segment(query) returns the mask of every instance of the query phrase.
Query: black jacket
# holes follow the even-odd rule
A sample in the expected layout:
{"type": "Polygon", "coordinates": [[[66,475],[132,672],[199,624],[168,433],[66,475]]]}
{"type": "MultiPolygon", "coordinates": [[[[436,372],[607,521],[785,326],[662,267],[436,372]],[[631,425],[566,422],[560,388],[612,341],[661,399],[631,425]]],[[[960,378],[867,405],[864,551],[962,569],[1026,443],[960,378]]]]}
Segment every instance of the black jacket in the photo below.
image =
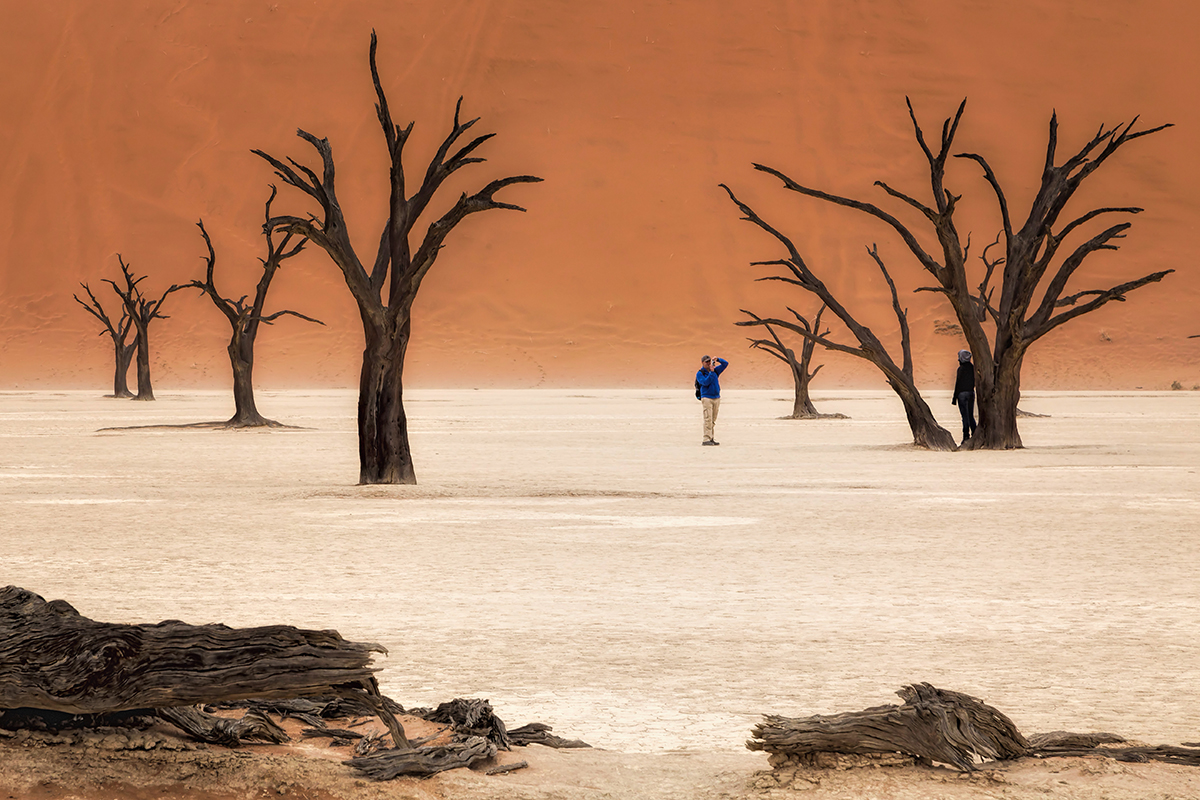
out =
{"type": "Polygon", "coordinates": [[[975,388],[975,380],[973,364],[968,362],[961,363],[958,369],[954,391],[954,396],[956,399],[960,393],[967,392],[973,392],[975,388]]]}

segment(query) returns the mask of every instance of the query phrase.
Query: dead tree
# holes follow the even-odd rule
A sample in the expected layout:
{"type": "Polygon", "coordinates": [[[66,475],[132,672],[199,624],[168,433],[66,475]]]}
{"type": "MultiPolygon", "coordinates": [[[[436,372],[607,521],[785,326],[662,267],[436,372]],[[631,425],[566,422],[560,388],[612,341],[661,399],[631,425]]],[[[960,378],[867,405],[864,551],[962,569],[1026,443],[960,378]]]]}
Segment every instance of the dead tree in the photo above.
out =
{"type": "MultiPolygon", "coordinates": [[[[822,414],[817,412],[810,398],[809,387],[811,381],[824,365],[819,365],[810,371],[811,362],[816,342],[810,338],[803,338],[800,355],[797,357],[795,350],[786,346],[771,324],[763,323],[771,339],[748,339],[752,348],[759,349],[784,362],[788,365],[793,378],[794,388],[794,401],[792,414],[787,419],[846,418],[841,414],[822,414]]],[[[823,304],[818,311],[811,325],[804,316],[792,311],[797,323],[810,332],[816,331],[822,336],[826,336],[830,333],[828,329],[820,333],[820,319],[826,308],[823,304]]],[[[742,311],[753,319],[759,319],[752,312],[742,311]]]]}
{"type": "MultiPolygon", "coordinates": [[[[789,330],[830,350],[841,352],[869,361],[878,368],[902,402],[915,445],[932,450],[956,450],[953,436],[938,424],[931,410],[921,396],[914,380],[909,327],[906,312],[899,303],[896,286],[874,245],[867,250],[881,272],[891,292],[892,305],[899,327],[902,356],[902,365],[897,365],[883,344],[870,329],[858,322],[808,266],[790,239],[765,221],[751,208],[739,200],[728,186],[720,184],[747,220],[773,236],[784,246],[788,254],[786,259],[752,262],[752,266],[778,266],[786,269],[789,274],[764,277],[757,280],[778,281],[796,286],[816,296],[845,326],[859,343],[858,347],[836,342],[817,331],[816,327],[775,318],[760,318],[744,310],[752,319],[734,323],[740,326],[774,326],[789,330]]],[[[799,316],[797,312],[789,308],[793,316],[799,316]]]]}
{"type": "Polygon", "coordinates": [[[386,652],[380,645],[346,641],[335,631],[304,630],[282,625],[237,629],[219,625],[189,625],[176,620],[140,625],[100,623],[82,616],[67,601],[46,601],[37,594],[15,586],[0,588],[0,709],[34,709],[75,714],[101,714],[144,709],[161,709],[255,698],[266,700],[338,696],[365,701],[388,727],[398,747],[409,747],[402,728],[382,700],[370,661],[374,652],[386,652]]]}
{"type": "MultiPolygon", "coordinates": [[[[240,299],[224,298],[216,289],[214,279],[216,256],[211,240],[201,220],[197,223],[207,248],[205,281],[193,281],[183,286],[200,289],[209,298],[230,324],[232,333],[227,350],[232,365],[235,414],[222,425],[228,428],[279,426],[276,422],[262,416],[257,410],[253,389],[254,346],[261,324],[271,324],[281,316],[290,315],[307,321],[325,324],[313,318],[292,310],[283,310],[264,316],[265,301],[271,283],[282,262],[300,253],[306,241],[302,239],[289,249],[294,235],[289,231],[277,245],[274,239],[274,231],[269,225],[264,227],[268,257],[259,260],[264,269],[257,285],[253,302],[247,306],[245,294],[240,299]]],[[[266,219],[270,220],[270,205],[276,194],[276,188],[272,185],[270,198],[266,202],[266,219]]]]}
{"type": "Polygon", "coordinates": [[[828,752],[860,755],[902,753],[915,757],[926,763],[937,762],[948,764],[962,771],[972,771],[979,760],[1010,759],[1026,755],[1030,748],[1029,743],[1008,717],[996,709],[970,696],[921,683],[906,686],[896,693],[905,701],[902,705],[884,705],[856,712],[798,718],[768,715],[755,728],[746,748],[770,752],[773,765],[828,752]]]}
{"type": "Polygon", "coordinates": [[[133,321],[123,303],[121,316],[115,325],[86,283],[80,283],[89,297],[89,302],[82,301],[77,295],[73,295],[76,302],[103,324],[105,329],[101,331],[100,335],[108,334],[113,344],[115,360],[113,398],[131,398],[135,395],[128,388],[127,376],[130,365],[137,348],[137,339],[126,344],[126,340],[133,321]]]}
{"type": "Polygon", "coordinates": [[[151,383],[149,356],[149,325],[155,319],[165,319],[169,317],[161,313],[162,306],[167,296],[182,287],[174,285],[168,288],[158,300],[152,301],[145,297],[138,286],[147,276],[134,278],[129,267],[118,253],[118,259],[124,278],[124,289],[112,280],[104,279],[121,299],[126,312],[130,317],[136,332],[138,394],[131,399],[148,401],[155,400],[151,383]]]}
{"type": "Polygon", "coordinates": [[[1057,258],[1064,241],[1076,230],[1103,215],[1141,213],[1138,207],[1098,207],[1060,225],[1060,217],[1082,182],[1126,143],[1172,126],[1168,124],[1134,132],[1136,120],[1110,128],[1103,127],[1072,156],[1056,166],[1058,129],[1057,116],[1052,114],[1041,182],[1024,221],[1014,218],[997,176],[982,155],[966,152],[953,155],[979,164],[998,201],[1003,256],[985,262],[985,273],[977,285],[968,274],[969,234],[964,245],[953,218],[960,197],[945,187],[945,169],[965,106],[964,99],[953,118],[944,121],[937,154],[928,145],[909,101],[908,108],[917,142],[929,164],[933,205],[928,205],[877,180],[875,184],[891,197],[916,210],[928,220],[940,247],[928,253],[911,231],[894,216],[874,205],[803,186],[777,170],[757,163],[754,168],[777,177],[791,191],[873,216],[894,229],[936,285],[924,289],[942,294],[952,304],[973,356],[980,424],[964,449],[1008,449],[1022,447],[1017,424],[1021,365],[1030,346],[1057,327],[1113,301],[1124,301],[1129,292],[1160,280],[1174,270],[1159,271],[1111,287],[1071,291],[1067,288],[1087,257],[1098,251],[1115,250],[1132,223],[1125,221],[1113,224],[1071,249],[1062,259],[1057,258]],[[991,281],[998,267],[1001,275],[998,301],[991,281]],[[990,339],[985,324],[993,328],[990,339]]]}
{"type": "Polygon", "coordinates": [[[542,179],[527,175],[496,179],[474,194],[463,193],[448,211],[429,225],[415,251],[409,235],[445,180],[462,167],[486,160],[471,154],[495,134],[480,135],[450,154],[458,141],[479,119],[460,121],[461,97],[456,106],[452,128],[434,155],[417,190],[408,195],[402,155],[414,123],[402,128],[394,124],[376,65],[376,37],[372,31],[369,62],[377,99],[376,110],[389,154],[391,188],[388,219],[381,234],[375,260],[368,271],[352,244],[335,191],[333,153],[328,141],[300,129],[297,134],[315,148],[322,160],[322,175],[291,159],[286,164],[260,150],[252,151],[270,163],[283,180],[314,198],[321,207],[321,217],[277,216],[268,221],[268,228],[302,235],[325,250],[341,272],[359,308],[365,339],[359,391],[358,420],[361,484],[416,483],[402,398],[403,365],[411,333],[411,309],[420,287],[435,262],[447,236],[468,215],[493,209],[526,210],[519,206],[494,200],[497,191],[514,184],[538,182],[542,179]]]}
{"type": "Polygon", "coordinates": [[[820,766],[830,763],[825,754],[840,754],[839,762],[845,757],[892,758],[899,754],[927,765],[942,763],[968,773],[989,761],[1033,757],[1097,756],[1132,762],[1155,761],[1200,766],[1200,747],[1194,744],[1114,747],[1127,741],[1122,737],[1107,733],[1075,733],[1059,731],[1025,737],[1003,712],[968,695],[938,688],[926,683],[915,683],[897,691],[904,704],[871,707],[862,711],[794,718],[768,714],[755,728],[746,748],[769,753],[769,763],[777,770],[801,765],[820,766]]]}

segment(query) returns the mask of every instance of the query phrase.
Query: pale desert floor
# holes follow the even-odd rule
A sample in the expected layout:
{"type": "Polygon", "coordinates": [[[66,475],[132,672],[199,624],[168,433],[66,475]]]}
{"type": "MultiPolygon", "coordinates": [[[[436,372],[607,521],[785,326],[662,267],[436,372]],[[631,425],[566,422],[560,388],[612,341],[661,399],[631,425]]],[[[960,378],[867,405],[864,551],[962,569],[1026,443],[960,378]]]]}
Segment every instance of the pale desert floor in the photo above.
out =
{"type": "MultiPolygon", "coordinates": [[[[899,403],[884,391],[817,394],[819,410],[849,414],[849,421],[790,422],[784,391],[726,391],[718,425],[719,448],[700,447],[699,406],[686,391],[422,391],[407,394],[419,487],[358,487],[353,392],[260,392],[263,413],[304,429],[245,432],[152,429],[97,432],[100,427],[221,420],[232,412],[227,392],[160,393],[156,403],[120,402],[90,391],[0,393],[0,581],[71,602],[83,614],[104,621],[151,622],[169,618],[244,626],[275,623],[339,630],[347,638],[388,646],[381,679],[385,691],[406,706],[435,704],[456,696],[487,697],[509,724],[546,721],[560,734],[628,752],[682,749],[738,751],[760,713],[803,715],[859,709],[895,700],[892,690],[917,680],[975,695],[1007,712],[1023,731],[1106,730],[1157,744],[1200,739],[1200,393],[1028,393],[1022,407],[1051,417],[1023,420],[1024,451],[945,454],[912,449],[899,403]]],[[[934,411],[955,431],[957,411],[938,393],[934,411]]]]}

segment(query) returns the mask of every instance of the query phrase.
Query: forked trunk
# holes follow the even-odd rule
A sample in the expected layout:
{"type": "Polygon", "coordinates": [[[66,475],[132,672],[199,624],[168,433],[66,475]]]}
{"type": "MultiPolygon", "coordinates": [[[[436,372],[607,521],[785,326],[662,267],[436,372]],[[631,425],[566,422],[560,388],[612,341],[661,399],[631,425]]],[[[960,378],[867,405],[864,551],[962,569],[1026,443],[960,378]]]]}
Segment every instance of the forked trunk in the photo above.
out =
{"type": "Polygon", "coordinates": [[[132,398],[135,400],[153,401],[155,399],[151,383],[149,356],[148,335],[144,329],[139,329],[137,339],[137,356],[136,360],[137,368],[138,390],[137,395],[132,398]]]}
{"type": "Polygon", "coordinates": [[[235,414],[227,423],[234,427],[258,427],[271,425],[271,421],[263,417],[257,410],[254,397],[252,376],[253,366],[253,356],[252,339],[249,346],[244,346],[241,338],[235,336],[227,348],[231,361],[233,376],[233,391],[235,403],[235,414]]]}
{"type": "Polygon", "coordinates": [[[812,418],[819,415],[811,401],[809,394],[809,376],[801,365],[793,361],[791,364],[795,391],[792,417],[796,419],[812,418]]]}
{"type": "Polygon", "coordinates": [[[128,386],[127,374],[137,348],[136,343],[132,345],[117,344],[115,355],[115,368],[113,396],[117,398],[130,398],[134,396],[128,386]]]}
{"type": "Polygon", "coordinates": [[[360,485],[375,484],[416,484],[416,479],[408,440],[407,423],[402,400],[402,380],[404,359],[409,338],[410,324],[406,321],[392,331],[385,325],[367,327],[359,394],[358,417],[360,462],[360,485]]]}
{"type": "Polygon", "coordinates": [[[1016,352],[1014,348],[1010,348],[1001,355],[994,375],[977,375],[977,399],[979,415],[978,425],[974,434],[961,449],[982,450],[1022,449],[1023,445],[1018,428],[1017,418],[1020,395],[1020,372],[1024,351],[1016,352]]]}

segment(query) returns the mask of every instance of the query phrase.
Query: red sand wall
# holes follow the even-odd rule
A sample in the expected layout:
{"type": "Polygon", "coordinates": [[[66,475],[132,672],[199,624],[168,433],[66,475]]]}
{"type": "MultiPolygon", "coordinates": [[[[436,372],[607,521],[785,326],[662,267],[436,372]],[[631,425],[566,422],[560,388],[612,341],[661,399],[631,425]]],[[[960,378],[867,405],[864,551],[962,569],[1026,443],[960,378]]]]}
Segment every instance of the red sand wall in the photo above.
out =
{"type": "MultiPolygon", "coordinates": [[[[760,160],[830,190],[886,203],[874,179],[926,196],[929,188],[903,105],[908,93],[931,136],[963,96],[970,98],[958,143],[990,158],[1015,206],[1028,201],[1039,174],[1050,112],[1058,109],[1063,153],[1108,124],[1141,115],[1145,125],[1173,122],[1179,127],[1134,143],[1092,178],[1077,207],[1136,204],[1145,207],[1119,253],[1098,253],[1077,289],[1106,285],[1166,267],[1180,272],[1052,335],[1028,362],[1025,386],[1038,388],[1166,387],[1173,380],[1200,384],[1197,304],[1200,277],[1190,260],[1200,181],[1196,142],[1200,7],[1176,2],[916,0],[634,0],[628,3],[515,0],[312,2],[62,0],[10,6],[0,37],[0,108],[0,388],[110,386],[111,355],[95,324],[69,298],[80,282],[117,277],[116,252],[125,256],[152,292],[201,275],[203,246],[193,223],[202,216],[218,250],[218,282],[228,295],[253,291],[269,168],[249,152],[253,146],[313,163],[311,149],[293,134],[298,126],[329,138],[338,157],[339,191],[360,252],[372,254],[386,205],[386,170],[366,60],[370,28],[379,31],[381,69],[397,120],[416,119],[409,171],[417,175],[449,125],[455,99],[499,136],[484,147],[490,162],[461,171],[443,202],[504,174],[537,173],[546,183],[506,190],[529,213],[493,212],[467,219],[450,240],[417,303],[409,375],[413,386],[687,385],[700,352],[718,352],[734,361],[727,385],[789,385],[776,361],[746,350],[738,310],[811,309],[812,300],[754,282],[750,260],[779,257],[775,244],[741,221],[716,184],[724,181],[793,234],[811,263],[882,333],[894,331],[885,294],[862,247],[875,240],[903,288],[925,284],[894,235],[854,215],[787,194],[748,165],[760,160]]],[[[261,335],[257,375],[263,387],[355,384],[361,335],[355,309],[331,262],[315,247],[280,273],[271,304],[322,318],[325,329],[286,318],[261,335]]],[[[224,320],[191,292],[173,297],[152,332],[157,389],[227,383],[224,320]]],[[[932,333],[951,310],[923,293],[908,298],[922,380],[935,385],[951,381],[958,338],[932,333]]],[[[979,250],[998,228],[989,191],[972,164],[956,161],[949,176],[979,250]]],[[[878,386],[879,378],[846,357],[830,354],[817,386],[878,386]]],[[[277,211],[308,210],[301,193],[282,186],[277,211]]]]}

